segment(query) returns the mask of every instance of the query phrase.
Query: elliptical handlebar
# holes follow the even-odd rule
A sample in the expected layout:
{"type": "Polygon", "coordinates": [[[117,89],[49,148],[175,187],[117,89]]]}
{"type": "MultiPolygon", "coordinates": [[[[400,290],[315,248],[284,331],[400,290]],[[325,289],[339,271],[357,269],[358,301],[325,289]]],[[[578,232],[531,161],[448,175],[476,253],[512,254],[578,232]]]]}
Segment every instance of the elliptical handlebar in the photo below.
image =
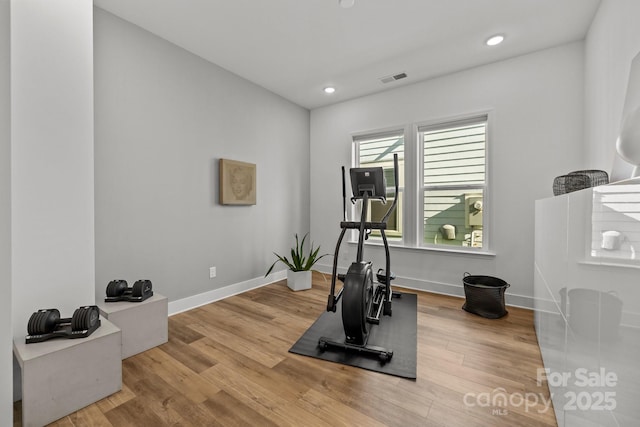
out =
{"type": "Polygon", "coordinates": [[[347,217],[346,193],[346,183],[345,172],[345,168],[346,167],[342,166],[342,177],[343,207],[343,221],[346,221],[347,217]]]}
{"type": "Polygon", "coordinates": [[[382,219],[381,222],[386,224],[389,217],[395,209],[397,205],[399,188],[398,181],[398,157],[397,153],[394,153],[394,184],[395,189],[394,198],[392,203],[388,210],[382,219]]]}

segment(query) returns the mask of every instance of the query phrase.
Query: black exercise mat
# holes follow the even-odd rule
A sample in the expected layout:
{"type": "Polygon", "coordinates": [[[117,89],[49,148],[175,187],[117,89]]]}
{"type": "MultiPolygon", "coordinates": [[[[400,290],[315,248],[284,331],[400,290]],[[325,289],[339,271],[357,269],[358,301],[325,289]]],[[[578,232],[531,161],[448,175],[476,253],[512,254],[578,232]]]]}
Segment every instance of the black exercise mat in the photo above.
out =
{"type": "Polygon", "coordinates": [[[417,298],[415,294],[402,293],[400,298],[396,297],[392,301],[392,316],[382,316],[379,325],[371,325],[370,336],[368,342],[368,346],[379,346],[393,351],[393,358],[388,362],[383,364],[375,355],[362,355],[357,353],[331,348],[321,351],[318,345],[319,338],[324,336],[338,342],[344,342],[345,337],[342,323],[341,308],[341,300],[335,313],[324,312],[316,321],[291,348],[289,352],[321,359],[392,375],[412,379],[416,379],[417,335],[417,298]]]}

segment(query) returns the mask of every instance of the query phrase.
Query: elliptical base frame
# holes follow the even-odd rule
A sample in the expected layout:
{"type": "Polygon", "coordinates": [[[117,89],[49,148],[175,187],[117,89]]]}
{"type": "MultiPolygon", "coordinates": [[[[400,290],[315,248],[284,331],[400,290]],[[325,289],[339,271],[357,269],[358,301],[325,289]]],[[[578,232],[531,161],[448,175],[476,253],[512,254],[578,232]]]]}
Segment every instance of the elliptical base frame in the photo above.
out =
{"type": "Polygon", "coordinates": [[[346,342],[335,341],[331,338],[325,337],[324,336],[318,339],[318,345],[323,351],[331,347],[336,348],[340,350],[366,354],[378,357],[383,364],[390,361],[393,356],[393,350],[387,349],[379,346],[359,345],[350,344],[346,342]]]}

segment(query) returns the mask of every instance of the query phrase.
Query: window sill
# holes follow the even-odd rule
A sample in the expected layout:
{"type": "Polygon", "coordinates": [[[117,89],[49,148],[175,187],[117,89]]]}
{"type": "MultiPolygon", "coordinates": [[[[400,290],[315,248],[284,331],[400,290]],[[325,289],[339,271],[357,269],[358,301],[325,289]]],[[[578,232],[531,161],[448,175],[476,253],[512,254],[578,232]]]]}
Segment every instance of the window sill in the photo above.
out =
{"type": "Polygon", "coordinates": [[[606,267],[623,268],[640,269],[640,265],[636,262],[630,260],[625,262],[627,260],[621,260],[617,262],[611,259],[607,260],[605,259],[601,261],[597,261],[592,258],[592,260],[588,260],[578,261],[578,264],[592,266],[606,267]]]}
{"type": "MultiPolygon", "coordinates": [[[[421,247],[407,246],[400,244],[394,244],[393,242],[389,242],[389,247],[395,249],[415,251],[436,252],[445,254],[466,255],[486,257],[495,257],[497,253],[488,250],[484,251],[470,249],[456,248],[420,246],[421,247]]],[[[365,246],[384,248],[382,241],[365,241],[365,246]]],[[[349,245],[357,246],[357,241],[348,241],[349,245]]]]}

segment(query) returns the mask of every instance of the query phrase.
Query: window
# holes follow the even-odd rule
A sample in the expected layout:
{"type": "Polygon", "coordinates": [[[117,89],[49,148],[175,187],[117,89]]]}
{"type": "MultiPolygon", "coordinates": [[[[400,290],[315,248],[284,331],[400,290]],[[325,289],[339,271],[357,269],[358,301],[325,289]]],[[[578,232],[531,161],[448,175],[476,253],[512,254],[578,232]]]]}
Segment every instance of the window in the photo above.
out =
{"type": "MultiPolygon", "coordinates": [[[[403,209],[404,177],[404,136],[402,132],[392,132],[384,134],[371,135],[361,138],[356,138],[357,156],[357,166],[362,167],[383,167],[388,190],[386,205],[377,200],[369,200],[369,221],[380,221],[395,198],[399,197],[396,211],[388,218],[386,234],[389,240],[401,241],[403,232],[402,215],[403,209]],[[398,154],[399,195],[394,194],[395,190],[393,158],[394,153],[398,154]]],[[[374,231],[370,234],[374,237],[380,237],[380,231],[374,231]]]]}
{"type": "Polygon", "coordinates": [[[422,154],[422,175],[421,179],[422,211],[422,244],[431,244],[483,248],[483,226],[484,196],[486,184],[486,133],[487,121],[486,116],[468,120],[419,128],[418,137],[422,154]]]}
{"type": "MultiPolygon", "coordinates": [[[[395,214],[389,219],[387,234],[391,241],[411,247],[434,247],[478,251],[486,250],[485,196],[487,192],[487,115],[441,123],[415,126],[413,136],[403,130],[354,136],[355,156],[355,165],[364,167],[381,166],[385,171],[389,192],[386,197],[392,202],[394,197],[398,197],[398,207],[395,214]],[[399,156],[399,195],[393,194],[393,153],[399,156]]],[[[388,205],[383,205],[378,201],[370,201],[370,220],[379,220],[386,212],[388,205]]]]}

